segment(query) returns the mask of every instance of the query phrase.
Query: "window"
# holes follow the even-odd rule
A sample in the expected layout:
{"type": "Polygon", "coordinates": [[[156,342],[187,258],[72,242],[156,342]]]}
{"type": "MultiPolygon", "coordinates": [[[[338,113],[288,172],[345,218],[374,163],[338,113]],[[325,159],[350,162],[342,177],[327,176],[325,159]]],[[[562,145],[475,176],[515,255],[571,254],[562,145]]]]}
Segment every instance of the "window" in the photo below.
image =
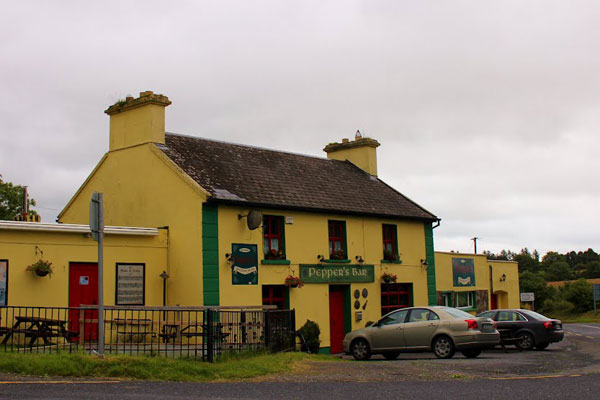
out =
{"type": "Polygon", "coordinates": [[[381,283],[381,313],[384,315],[394,310],[411,306],[411,284],[391,283],[381,283]]]}
{"type": "Polygon", "coordinates": [[[431,320],[439,320],[439,317],[434,313],[429,310],[425,309],[412,309],[411,312],[409,316],[408,322],[421,322],[431,320]]]}
{"type": "Polygon", "coordinates": [[[388,315],[380,320],[379,325],[383,326],[385,325],[389,325],[403,323],[405,320],[408,310],[401,310],[403,311],[396,312],[389,315],[388,315]]]}
{"type": "Polygon", "coordinates": [[[8,279],[8,260],[0,260],[0,306],[6,306],[7,304],[8,279]]]}
{"type": "Polygon", "coordinates": [[[458,308],[474,308],[475,306],[475,292],[456,292],[455,295],[455,307],[458,308]]]}
{"type": "Polygon", "coordinates": [[[383,242],[383,259],[387,261],[398,261],[399,259],[397,243],[397,229],[396,225],[386,224],[382,224],[383,242]]]}
{"type": "Polygon", "coordinates": [[[452,307],[452,293],[448,293],[442,293],[442,303],[441,305],[448,307],[452,307]]]}
{"type": "Polygon", "coordinates": [[[511,322],[520,321],[522,322],[527,321],[521,314],[511,311],[499,311],[498,315],[496,320],[500,322],[509,321],[511,322]]]}
{"type": "Polygon", "coordinates": [[[262,290],[262,305],[276,305],[280,309],[285,309],[286,305],[285,286],[281,285],[263,285],[262,290]]]}
{"type": "Polygon", "coordinates": [[[346,246],[346,228],[345,221],[329,221],[328,225],[329,231],[329,249],[330,259],[339,260],[344,260],[348,258],[346,246]]]}
{"type": "Polygon", "coordinates": [[[283,216],[279,216],[265,215],[263,218],[263,241],[264,255],[265,259],[278,260],[286,260],[285,250],[284,229],[284,223],[283,216]]]}

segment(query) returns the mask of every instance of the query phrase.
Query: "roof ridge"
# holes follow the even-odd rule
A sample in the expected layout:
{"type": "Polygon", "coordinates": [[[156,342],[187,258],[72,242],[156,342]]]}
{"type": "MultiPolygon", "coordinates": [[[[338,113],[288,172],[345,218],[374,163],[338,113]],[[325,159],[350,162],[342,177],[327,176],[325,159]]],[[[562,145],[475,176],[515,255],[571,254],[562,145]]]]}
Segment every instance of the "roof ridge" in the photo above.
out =
{"type": "Polygon", "coordinates": [[[202,137],[183,134],[172,132],[165,132],[166,135],[171,135],[185,137],[198,140],[203,140],[211,142],[220,143],[230,145],[267,151],[278,153],[288,154],[297,156],[326,161],[336,161],[345,162],[338,160],[331,159],[324,157],[316,156],[293,152],[292,151],[280,150],[258,146],[256,146],[238,143],[215,139],[202,137]]]}

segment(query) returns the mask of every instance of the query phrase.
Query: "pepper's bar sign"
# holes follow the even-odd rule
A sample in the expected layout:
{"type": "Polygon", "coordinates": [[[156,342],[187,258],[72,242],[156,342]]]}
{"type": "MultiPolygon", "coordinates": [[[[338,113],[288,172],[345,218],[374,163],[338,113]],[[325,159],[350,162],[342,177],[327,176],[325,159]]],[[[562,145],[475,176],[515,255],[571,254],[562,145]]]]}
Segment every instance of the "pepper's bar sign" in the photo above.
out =
{"type": "Polygon", "coordinates": [[[474,260],[467,258],[452,258],[453,276],[454,287],[461,286],[475,286],[474,260]]]}
{"type": "Polygon", "coordinates": [[[145,264],[117,264],[117,282],[116,305],[144,305],[144,276],[145,264]]]}
{"type": "Polygon", "coordinates": [[[232,266],[232,285],[258,285],[258,260],[257,245],[253,244],[234,244],[232,246],[232,254],[231,258],[232,266]]]}
{"type": "Polygon", "coordinates": [[[318,265],[300,265],[300,279],[306,283],[351,283],[358,282],[363,283],[370,282],[374,282],[374,265],[318,265]]]}
{"type": "Polygon", "coordinates": [[[0,261],[0,306],[5,306],[7,305],[8,273],[8,265],[6,261],[0,261]]]}

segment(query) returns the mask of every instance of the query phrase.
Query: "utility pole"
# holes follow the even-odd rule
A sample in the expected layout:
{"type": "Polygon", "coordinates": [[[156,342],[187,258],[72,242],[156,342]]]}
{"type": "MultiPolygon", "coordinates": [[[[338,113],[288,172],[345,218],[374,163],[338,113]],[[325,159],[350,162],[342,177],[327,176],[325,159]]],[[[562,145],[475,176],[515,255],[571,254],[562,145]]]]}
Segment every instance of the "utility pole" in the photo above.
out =
{"type": "Polygon", "coordinates": [[[472,240],[474,243],[474,254],[477,254],[477,240],[479,239],[478,237],[474,237],[469,240],[472,240]]]}

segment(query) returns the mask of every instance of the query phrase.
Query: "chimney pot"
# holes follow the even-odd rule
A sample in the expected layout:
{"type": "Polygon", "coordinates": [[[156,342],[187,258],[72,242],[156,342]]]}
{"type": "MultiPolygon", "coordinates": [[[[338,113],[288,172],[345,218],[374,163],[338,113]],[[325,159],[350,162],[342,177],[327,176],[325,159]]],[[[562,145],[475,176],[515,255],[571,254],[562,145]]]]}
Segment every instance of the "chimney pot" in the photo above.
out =
{"type": "Polygon", "coordinates": [[[149,91],[145,91],[140,93],[140,97],[144,97],[149,96],[153,94],[153,91],[147,90],[149,91]]]}
{"type": "Polygon", "coordinates": [[[347,138],[343,138],[342,141],[342,143],[346,144],[344,143],[349,143],[349,139],[347,138]]]}
{"type": "Polygon", "coordinates": [[[132,96],[127,96],[126,99],[126,101],[130,101],[134,99],[134,97],[132,96]]]}

